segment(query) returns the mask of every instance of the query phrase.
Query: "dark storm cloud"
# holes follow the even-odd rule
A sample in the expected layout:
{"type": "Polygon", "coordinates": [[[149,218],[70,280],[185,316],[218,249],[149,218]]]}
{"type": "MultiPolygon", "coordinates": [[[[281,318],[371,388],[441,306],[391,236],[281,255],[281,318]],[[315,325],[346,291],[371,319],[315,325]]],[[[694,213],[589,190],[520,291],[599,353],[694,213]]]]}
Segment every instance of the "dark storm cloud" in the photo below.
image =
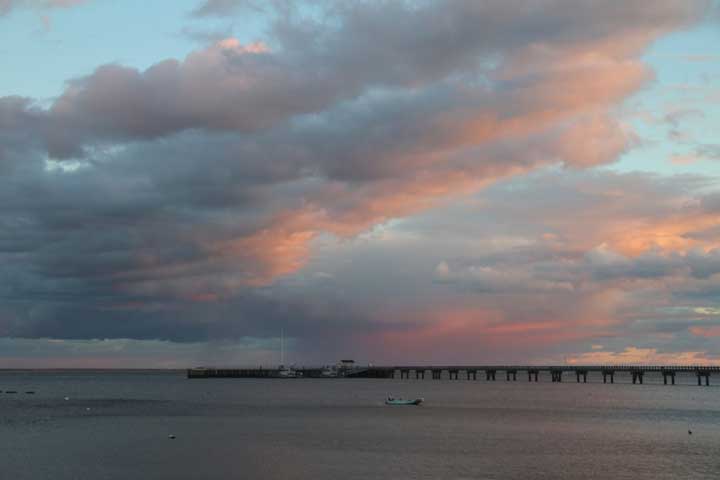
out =
{"type": "Polygon", "coordinates": [[[361,328],[365,330],[372,328],[366,323],[369,319],[348,310],[347,306],[317,298],[307,299],[290,296],[278,300],[262,292],[240,294],[230,301],[219,303],[184,302],[170,306],[159,304],[145,304],[143,308],[133,308],[131,298],[124,299],[116,297],[112,301],[128,301],[128,305],[107,303],[107,296],[89,300],[81,304],[74,302],[61,302],[41,307],[28,307],[31,311],[28,319],[4,332],[7,336],[34,338],[85,339],[109,338],[158,339],[180,342],[210,341],[224,339],[237,340],[247,336],[250,331],[255,337],[272,338],[278,336],[281,326],[288,336],[305,339],[307,330],[319,341],[337,334],[341,330],[361,328]],[[343,324],[338,324],[337,317],[342,314],[344,320],[343,324]]]}
{"type": "MultiPolygon", "coordinates": [[[[48,109],[18,96],[0,98],[0,300],[0,333],[11,336],[70,338],[118,337],[183,341],[274,335],[285,324],[289,334],[306,340],[308,352],[337,330],[380,332],[385,318],[367,304],[311,284],[285,285],[279,279],[297,272],[311,260],[310,247],[327,233],[349,239],[385,222],[427,210],[446,198],[474,192],[492,182],[546,165],[591,166],[613,161],[632,141],[609,110],[644,84],[650,74],[636,58],[649,41],[696,18],[704,5],[683,2],[623,3],[622,16],[598,2],[508,4],[504,2],[364,2],[331,5],[324,21],[304,18],[297,12],[278,14],[267,45],[225,40],[189,55],[184,61],[164,60],[143,71],[118,65],[104,65],[88,76],[72,80],[48,109]]],[[[668,221],[662,195],[652,196],[658,203],[628,202],[603,211],[603,201],[612,197],[603,178],[590,193],[547,187],[547,192],[528,191],[522,202],[488,208],[487,217],[522,219],[529,206],[555,201],[558,213],[585,205],[596,212],[598,230],[621,209],[668,221]]],[[[559,267],[555,279],[538,279],[523,271],[483,279],[495,288],[569,292],[559,267]]],[[[638,192],[676,191],[635,177],[619,179],[612,186],[638,192]]],[[[675,268],[652,259],[621,272],[656,278],[675,268]]],[[[605,231],[588,229],[571,251],[578,263],[595,246],[605,231]]],[[[533,305],[512,307],[517,319],[533,320],[533,305]]],[[[218,13],[237,2],[208,2],[205,6],[218,13]]],[[[364,280],[383,292],[391,288],[381,279],[364,280]]],[[[557,253],[527,252],[551,261],[557,253]]],[[[619,276],[614,270],[599,270],[606,277],[619,276]]],[[[705,232],[709,225],[698,223],[695,232],[705,232]]],[[[431,288],[433,263],[426,275],[431,288]]],[[[712,268],[696,275],[712,276],[712,268]]]]}

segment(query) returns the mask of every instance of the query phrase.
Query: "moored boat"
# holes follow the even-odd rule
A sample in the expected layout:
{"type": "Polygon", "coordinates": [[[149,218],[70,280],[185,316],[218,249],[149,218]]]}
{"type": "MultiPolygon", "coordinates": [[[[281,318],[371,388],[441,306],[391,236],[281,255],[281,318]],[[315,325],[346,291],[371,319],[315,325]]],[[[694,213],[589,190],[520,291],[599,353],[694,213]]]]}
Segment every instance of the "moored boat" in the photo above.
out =
{"type": "Polygon", "coordinates": [[[280,365],[278,372],[278,376],[281,378],[295,378],[302,377],[302,372],[297,371],[292,367],[287,367],[280,365]]]}

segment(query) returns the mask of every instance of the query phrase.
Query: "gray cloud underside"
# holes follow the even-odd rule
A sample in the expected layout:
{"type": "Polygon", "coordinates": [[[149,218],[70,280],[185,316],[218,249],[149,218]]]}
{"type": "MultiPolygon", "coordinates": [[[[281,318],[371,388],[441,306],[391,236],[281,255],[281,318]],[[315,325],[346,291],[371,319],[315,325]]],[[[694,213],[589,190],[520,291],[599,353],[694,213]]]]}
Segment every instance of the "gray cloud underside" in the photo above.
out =
{"type": "MultiPolygon", "coordinates": [[[[415,7],[403,2],[349,3],[330,8],[326,23],[279,14],[266,49],[226,43],[195,52],[183,61],[165,60],[144,71],[107,64],[86,77],[75,79],[49,108],[38,107],[31,98],[0,97],[0,335],[65,338],[119,337],[183,341],[275,335],[281,323],[307,342],[308,352],[330,333],[346,327],[352,332],[379,332],[383,328],[377,312],[322,283],[284,283],[275,277],[296,273],[306,260],[301,247],[327,232],[349,239],[381,223],[432,208],[436,199],[475,191],[487,183],[547,165],[591,166],[614,160],[631,142],[608,111],[649,77],[635,59],[650,39],[697,19],[705,5],[684,2],[624,3],[621,16],[597,2],[514,3],[428,2],[415,7]],[[563,63],[590,46],[609,52],[599,63],[563,63]],[[593,78],[627,78],[627,84],[598,85],[585,96],[593,78]],[[592,136],[600,139],[585,150],[568,147],[592,136]],[[627,38],[627,45],[605,47],[612,38],[627,38]],[[310,238],[292,254],[296,235],[310,238]]],[[[593,264],[593,244],[575,251],[578,269],[598,283],[636,276],[689,275],[706,287],[714,279],[716,257],[662,256],[593,264]]],[[[444,252],[424,269],[428,293],[438,288],[432,269],[445,258],[459,268],[470,268],[444,252]]],[[[355,280],[351,271],[345,291],[357,290],[358,299],[373,301],[380,293],[360,287],[379,282],[355,280]]],[[[558,205],[596,205],[597,199],[567,188],[568,199],[558,199],[558,205]]],[[[522,219],[504,206],[488,209],[482,216],[522,219]]],[[[701,197],[687,181],[688,191],[706,208],[714,208],[713,197],[701,197]]],[[[648,192],[663,191],[666,187],[648,179],[648,192]]],[[[500,284],[514,289],[523,275],[500,284]]],[[[652,211],[655,206],[640,203],[636,208],[652,211]]],[[[530,306],[516,318],[531,317],[530,306]]]]}
{"type": "MultiPolygon", "coordinates": [[[[28,287],[41,285],[36,278],[22,289],[15,274],[9,275],[4,288],[14,285],[19,289],[6,296],[4,334],[23,337],[168,339],[181,342],[276,336],[281,326],[300,342],[297,348],[310,355],[328,338],[335,338],[334,349],[349,348],[352,336],[380,334],[385,330],[412,329],[423,323],[401,323],[384,309],[401,303],[420,310],[471,298],[480,307],[502,309],[506,314],[503,325],[539,321],[549,317],[560,321],[568,331],[577,328],[600,338],[622,335],[628,341],[659,333],[687,334],[688,327],[720,325],[720,317],[695,314],[693,307],[720,307],[719,251],[666,255],[651,252],[631,259],[604,247],[584,249],[542,238],[554,218],[571,218],[555,205],[582,205],[582,211],[612,214],[616,206],[623,205],[626,218],[661,219],[678,213],[676,201],[699,187],[695,178],[665,180],[638,174],[563,174],[555,173],[504,183],[484,194],[482,204],[442,208],[397,227],[400,241],[369,237],[329,249],[326,256],[310,263],[299,275],[270,287],[249,289],[222,302],[185,302],[161,295],[130,295],[113,292],[114,281],[103,282],[103,274],[95,278],[94,291],[89,283],[74,283],[78,291],[72,292],[72,280],[55,279],[66,289],[65,296],[55,289],[33,291],[28,287]],[[626,290],[627,298],[612,308],[622,323],[594,326],[581,323],[589,308],[588,301],[608,289],[626,290]],[[637,186],[644,194],[609,200],[599,192],[612,191],[624,184],[637,186]],[[515,209],[517,191],[532,205],[508,224],[507,208],[515,209]],[[447,262],[448,271],[439,273],[437,264],[447,262]],[[676,311],[664,312],[668,305],[675,305],[676,311]],[[597,193],[588,195],[589,183],[597,193]]],[[[693,344],[690,336],[680,344],[663,347],[681,350],[693,344]]],[[[696,208],[705,213],[708,203],[699,201],[696,208]]],[[[695,344],[712,344],[712,340],[695,339],[695,344]]],[[[81,271],[76,278],[81,279],[91,274],[81,271]]],[[[555,226],[557,232],[571,227],[555,226]]]]}

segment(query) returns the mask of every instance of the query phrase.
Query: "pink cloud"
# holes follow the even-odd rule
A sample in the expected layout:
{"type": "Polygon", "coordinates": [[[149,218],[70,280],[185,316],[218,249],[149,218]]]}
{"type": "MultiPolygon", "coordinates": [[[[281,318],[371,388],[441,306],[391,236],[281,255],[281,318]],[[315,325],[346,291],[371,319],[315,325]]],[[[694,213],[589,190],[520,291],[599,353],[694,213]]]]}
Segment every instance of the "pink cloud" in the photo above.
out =
{"type": "MultiPolygon", "coordinates": [[[[10,228],[7,250],[22,261],[14,278],[29,276],[66,297],[84,288],[124,312],[139,304],[156,302],[211,310],[247,292],[283,290],[281,279],[300,272],[313,259],[315,242],[323,238],[352,239],[390,220],[417,217],[483,191],[497,182],[525,174],[529,184],[548,181],[547,190],[531,198],[528,184],[509,193],[508,207],[482,198],[483,206],[457,221],[473,225],[492,215],[495,221],[464,236],[465,246],[507,227],[506,237],[522,241],[499,242],[492,258],[482,258],[482,247],[453,250],[433,262],[426,273],[438,298],[415,291],[415,303],[368,301],[358,316],[380,326],[367,339],[393,347],[389,350],[416,355],[428,350],[481,355],[552,348],[613,335],[647,313],[669,304],[675,287],[713,277],[719,217],[692,188],[680,193],[637,175],[588,174],[569,187],[532,174],[541,168],[560,167],[569,178],[576,171],[613,162],[636,143],[635,133],[618,118],[616,108],[653,78],[640,55],[659,36],[695,21],[702,5],[686,2],[624,2],[620,12],[590,1],[568,9],[565,1],[517,5],[500,2],[425,2],[410,11],[406,2],[348,4],[333,9],[335,22],[316,24],[281,17],[267,45],[228,38],[179,59],[162,60],[144,70],[113,64],[102,66],[88,76],[70,81],[61,96],[47,109],[20,97],[0,98],[1,162],[14,176],[0,197],[13,227],[22,218],[22,229],[10,228]],[[47,155],[83,164],[77,171],[51,171],[43,165],[47,155]],[[542,201],[564,188],[572,191],[548,207],[542,201]],[[436,22],[440,11],[453,21],[436,22]]],[[[453,235],[453,225],[442,224],[429,236],[453,235]]],[[[19,285],[32,299],[39,289],[19,285]]],[[[202,324],[184,335],[203,335],[202,324]]]]}
{"type": "Polygon", "coordinates": [[[694,327],[690,327],[689,331],[694,335],[702,337],[712,338],[713,337],[720,337],[720,326],[714,326],[706,327],[696,326],[694,327]]]}
{"type": "Polygon", "coordinates": [[[683,352],[661,353],[655,348],[646,348],[628,347],[619,352],[605,351],[595,351],[567,357],[567,363],[573,365],[612,365],[617,364],[628,365],[720,365],[720,358],[708,356],[706,351],[689,351],[683,352]]]}

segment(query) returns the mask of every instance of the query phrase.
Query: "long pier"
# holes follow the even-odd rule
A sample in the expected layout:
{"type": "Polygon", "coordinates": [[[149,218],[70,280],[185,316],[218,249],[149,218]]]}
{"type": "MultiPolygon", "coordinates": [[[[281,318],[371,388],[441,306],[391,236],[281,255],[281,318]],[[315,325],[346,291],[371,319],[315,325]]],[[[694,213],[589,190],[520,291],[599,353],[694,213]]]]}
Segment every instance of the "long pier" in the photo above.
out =
{"type": "MultiPolygon", "coordinates": [[[[602,374],[603,383],[615,383],[615,374],[625,374],[632,378],[632,384],[643,384],[646,373],[662,374],[664,384],[676,385],[676,375],[680,373],[693,374],[697,377],[697,385],[710,385],[710,378],[713,373],[720,373],[720,366],[676,365],[588,365],[584,366],[568,365],[550,365],[542,366],[520,365],[453,365],[437,366],[403,365],[401,366],[356,366],[349,368],[340,368],[332,375],[327,375],[323,367],[295,368],[296,378],[345,378],[424,379],[427,372],[433,380],[447,379],[475,381],[484,374],[486,381],[496,381],[499,373],[507,381],[517,381],[518,374],[526,374],[529,382],[538,382],[541,373],[549,377],[553,383],[560,383],[568,377],[578,383],[587,383],[588,373],[602,374]]],[[[277,368],[192,368],[187,371],[187,378],[285,378],[277,368]]]]}

